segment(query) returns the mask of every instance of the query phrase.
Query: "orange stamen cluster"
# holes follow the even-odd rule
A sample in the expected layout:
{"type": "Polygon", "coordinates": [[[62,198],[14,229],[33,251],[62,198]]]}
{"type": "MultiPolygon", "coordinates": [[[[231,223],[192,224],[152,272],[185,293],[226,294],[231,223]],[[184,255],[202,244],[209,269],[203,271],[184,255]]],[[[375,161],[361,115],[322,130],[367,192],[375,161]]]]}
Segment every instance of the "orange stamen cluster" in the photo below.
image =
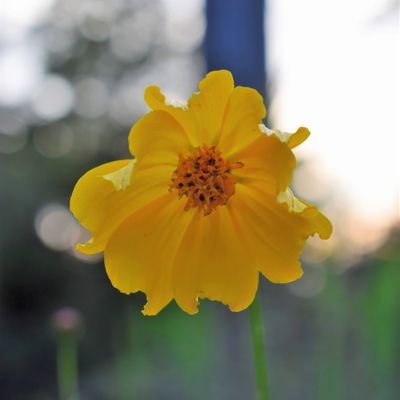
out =
{"type": "Polygon", "coordinates": [[[232,163],[223,159],[220,152],[214,146],[210,147],[204,145],[196,149],[191,155],[187,156],[179,154],[179,160],[177,168],[174,172],[172,177],[171,190],[176,190],[181,198],[184,194],[188,199],[185,208],[186,211],[193,207],[199,207],[204,213],[204,215],[209,215],[217,206],[226,204],[235,191],[235,179],[231,173],[232,169],[240,168],[244,165],[240,162],[232,163]]]}

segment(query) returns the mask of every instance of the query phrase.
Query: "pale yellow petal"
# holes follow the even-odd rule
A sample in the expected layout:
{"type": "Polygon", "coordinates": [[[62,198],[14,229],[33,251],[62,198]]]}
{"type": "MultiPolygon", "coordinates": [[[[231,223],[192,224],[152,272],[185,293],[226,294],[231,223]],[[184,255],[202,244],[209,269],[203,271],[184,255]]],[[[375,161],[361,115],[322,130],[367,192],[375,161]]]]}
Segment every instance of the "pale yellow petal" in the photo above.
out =
{"type": "Polygon", "coordinates": [[[260,133],[259,124],[266,114],[266,110],[261,96],[256,90],[245,87],[236,87],[233,91],[229,99],[226,109],[223,123],[219,139],[217,146],[222,152],[227,159],[240,150],[244,148],[264,134],[260,133]]]}
{"type": "Polygon", "coordinates": [[[77,246],[78,250],[87,254],[93,254],[103,251],[105,245],[112,232],[120,225],[123,220],[148,203],[167,193],[174,167],[162,166],[150,168],[140,171],[132,168],[132,160],[121,160],[102,165],[89,171],[79,179],[73,191],[70,202],[70,209],[80,223],[90,231],[93,236],[88,242],[77,246]],[[126,174],[131,170],[131,176],[126,174]]]}
{"type": "Polygon", "coordinates": [[[319,233],[322,238],[328,238],[330,234],[329,228],[330,222],[314,207],[308,205],[299,212],[289,209],[289,205],[285,203],[280,203],[273,197],[259,188],[245,187],[239,184],[236,187],[236,194],[230,200],[233,215],[244,234],[245,242],[252,254],[256,257],[259,270],[271,281],[275,283],[286,283],[298,279],[303,273],[299,260],[301,250],[307,238],[315,233],[319,233]]]}
{"type": "Polygon", "coordinates": [[[210,72],[199,84],[199,92],[194,94],[189,100],[187,106],[178,106],[169,104],[165,97],[161,92],[159,88],[155,86],[148,87],[145,91],[145,100],[150,107],[154,110],[164,110],[174,117],[183,128],[193,146],[198,147],[204,144],[209,145],[215,145],[220,131],[225,111],[226,105],[233,89],[233,79],[231,73],[225,70],[210,72]]]}
{"type": "Polygon", "coordinates": [[[125,293],[144,292],[147,297],[147,303],[143,311],[144,315],[155,315],[170,302],[173,296],[171,278],[171,272],[172,264],[184,234],[194,214],[194,210],[183,211],[185,200],[179,200],[175,194],[170,193],[151,203],[134,214],[122,223],[120,227],[113,233],[105,249],[105,263],[107,273],[114,287],[125,293]]]}
{"type": "Polygon", "coordinates": [[[167,111],[158,110],[147,114],[137,121],[131,130],[129,137],[129,145],[131,153],[136,157],[137,164],[136,169],[143,168],[154,165],[171,165],[176,167],[179,153],[187,153],[193,149],[183,129],[173,117],[167,111]]]}
{"type": "Polygon", "coordinates": [[[106,174],[102,176],[104,179],[109,181],[113,184],[116,191],[126,190],[131,184],[132,175],[135,162],[135,160],[131,160],[127,165],[110,173],[106,174]]]}
{"type": "Polygon", "coordinates": [[[294,195],[290,188],[288,187],[283,191],[278,194],[277,199],[278,203],[286,204],[288,207],[289,212],[300,213],[304,211],[307,207],[307,206],[296,197],[294,195]]]}
{"type": "Polygon", "coordinates": [[[231,311],[241,311],[250,305],[254,298],[258,284],[258,274],[254,260],[244,246],[236,227],[233,222],[228,207],[222,207],[207,216],[198,212],[187,230],[176,258],[173,273],[173,286],[175,298],[179,306],[188,313],[193,314],[198,311],[198,298],[206,298],[219,301],[229,306],[231,311]]]}

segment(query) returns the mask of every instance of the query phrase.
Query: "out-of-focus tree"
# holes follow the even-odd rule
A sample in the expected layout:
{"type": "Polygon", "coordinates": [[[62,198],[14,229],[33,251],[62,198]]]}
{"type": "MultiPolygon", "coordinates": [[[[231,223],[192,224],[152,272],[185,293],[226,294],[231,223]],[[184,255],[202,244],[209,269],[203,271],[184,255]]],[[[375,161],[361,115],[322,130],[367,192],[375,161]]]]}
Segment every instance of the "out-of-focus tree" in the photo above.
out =
{"type": "MultiPolygon", "coordinates": [[[[94,373],[90,368],[114,357],[114,340],[123,322],[121,308],[133,299],[121,295],[110,286],[99,258],[82,258],[71,247],[81,237],[82,231],[68,211],[69,196],[77,178],[86,170],[100,163],[127,156],[127,137],[130,127],[146,110],[142,91],[147,84],[156,83],[168,89],[172,82],[182,82],[181,93],[189,92],[202,72],[201,46],[204,22],[200,13],[193,26],[197,31],[197,35],[187,34],[187,28],[181,20],[172,18],[161,1],[138,0],[96,1],[58,0],[40,22],[24,33],[18,44],[28,49],[30,57],[25,66],[25,77],[35,79],[30,92],[17,102],[0,97],[0,215],[2,227],[0,231],[0,352],[0,398],[28,398],[56,393],[55,358],[55,342],[48,320],[53,311],[66,305],[74,306],[86,316],[87,329],[82,340],[81,371],[84,375],[94,373]]],[[[93,399],[100,381],[84,379],[84,389],[93,399]]],[[[0,52],[13,51],[16,45],[0,35],[0,52]]],[[[19,70],[10,70],[9,80],[19,79],[19,70]]],[[[141,296],[135,296],[133,302],[142,302],[141,296]]]]}

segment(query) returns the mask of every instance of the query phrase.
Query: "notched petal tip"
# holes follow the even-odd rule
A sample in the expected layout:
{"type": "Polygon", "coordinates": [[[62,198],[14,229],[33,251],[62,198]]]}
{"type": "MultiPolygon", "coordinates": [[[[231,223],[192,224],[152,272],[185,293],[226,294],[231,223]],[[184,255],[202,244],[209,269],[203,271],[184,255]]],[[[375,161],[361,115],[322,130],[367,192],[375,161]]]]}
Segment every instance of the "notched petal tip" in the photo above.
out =
{"type": "Polygon", "coordinates": [[[271,129],[263,124],[259,124],[259,130],[268,136],[274,136],[278,138],[281,142],[286,143],[289,148],[292,149],[300,145],[310,136],[310,132],[308,128],[302,127],[298,128],[295,133],[290,133],[278,130],[279,129],[271,129]]]}
{"type": "MultiPolygon", "coordinates": [[[[210,88],[212,88],[216,85],[223,88],[229,89],[233,90],[234,82],[233,77],[230,71],[226,70],[216,70],[208,73],[205,78],[200,81],[199,86],[199,91],[206,91],[210,88]]],[[[181,108],[185,108],[185,104],[176,104],[174,103],[170,104],[167,100],[165,95],[161,91],[160,87],[155,85],[151,85],[146,87],[144,91],[144,99],[147,104],[151,109],[155,110],[162,109],[169,105],[175,106],[179,106],[181,108]]]]}
{"type": "Polygon", "coordinates": [[[324,219],[324,223],[323,221],[325,227],[324,229],[320,231],[319,235],[321,239],[326,240],[330,238],[333,232],[333,225],[331,222],[324,214],[320,213],[320,216],[324,219]]]}
{"type": "Polygon", "coordinates": [[[90,240],[84,243],[77,243],[72,247],[78,252],[87,255],[94,255],[99,253],[103,251],[103,247],[96,244],[92,236],[90,240]]]}
{"type": "MultiPolygon", "coordinates": [[[[282,268],[277,268],[276,266],[273,268],[269,268],[267,267],[260,271],[269,281],[275,284],[287,284],[295,281],[299,279],[303,276],[304,272],[301,265],[300,261],[298,259],[292,261],[290,265],[286,265],[282,268]]],[[[298,255],[295,257],[299,257],[299,253],[298,255]]]]}
{"type": "Polygon", "coordinates": [[[187,104],[188,103],[173,99],[169,99],[163,94],[158,86],[152,85],[146,88],[144,92],[144,99],[148,106],[154,111],[159,110],[166,110],[170,107],[185,110],[187,110],[187,104]]]}
{"type": "Polygon", "coordinates": [[[231,312],[240,312],[246,310],[251,304],[254,300],[254,297],[253,299],[245,304],[238,304],[234,303],[230,304],[227,304],[228,307],[231,312]]]}
{"type": "Polygon", "coordinates": [[[231,72],[227,70],[217,70],[209,72],[200,82],[198,86],[200,91],[207,90],[211,87],[211,88],[215,85],[221,86],[232,90],[234,86],[234,80],[231,72]]]}
{"type": "Polygon", "coordinates": [[[184,310],[187,314],[191,315],[195,315],[198,314],[199,310],[197,307],[195,310],[184,310]]]}
{"type": "Polygon", "coordinates": [[[296,268],[292,270],[290,275],[280,276],[276,275],[275,274],[273,278],[267,276],[267,277],[272,283],[277,284],[286,284],[291,283],[299,279],[304,275],[304,271],[303,270],[300,262],[298,262],[297,268],[296,268]]]}
{"type": "Polygon", "coordinates": [[[147,308],[147,303],[141,311],[142,315],[145,316],[156,316],[159,312],[160,311],[154,312],[156,311],[152,310],[148,307],[147,308]]]}
{"type": "Polygon", "coordinates": [[[147,299],[146,303],[141,311],[142,315],[147,316],[155,316],[169,304],[172,299],[170,298],[167,300],[161,301],[161,302],[156,300],[156,299],[146,295],[147,299]]]}
{"type": "Polygon", "coordinates": [[[165,96],[161,91],[160,87],[153,85],[149,85],[151,86],[146,87],[144,93],[144,99],[147,104],[151,109],[156,110],[161,108],[166,105],[165,104],[165,100],[166,100],[165,96]]]}
{"type": "Polygon", "coordinates": [[[199,303],[198,299],[192,299],[194,300],[190,301],[187,299],[182,299],[181,296],[177,296],[174,294],[175,301],[180,308],[185,312],[190,315],[194,315],[198,313],[199,311],[199,303]]]}
{"type": "Polygon", "coordinates": [[[265,106],[263,97],[261,95],[256,89],[248,87],[240,86],[235,87],[235,91],[237,95],[244,103],[248,103],[252,109],[254,113],[256,120],[260,121],[265,118],[267,114],[267,110],[265,106]]]}
{"type": "Polygon", "coordinates": [[[197,306],[193,308],[186,308],[180,307],[183,311],[190,315],[194,315],[198,314],[199,310],[198,306],[197,306]]]}
{"type": "Polygon", "coordinates": [[[311,211],[312,208],[314,208],[315,214],[312,218],[313,218],[315,232],[322,240],[326,240],[330,238],[332,234],[333,230],[333,225],[329,219],[315,207],[311,207],[305,211],[306,214],[309,209],[311,211]]]}
{"type": "Polygon", "coordinates": [[[310,132],[308,128],[303,127],[299,127],[296,132],[290,135],[288,139],[288,145],[290,148],[294,148],[298,146],[304,142],[310,135],[310,132]]]}
{"type": "Polygon", "coordinates": [[[322,213],[320,212],[318,208],[311,204],[301,199],[298,199],[288,187],[286,190],[278,194],[277,199],[278,203],[287,205],[289,213],[294,213],[300,215],[309,221],[311,230],[310,235],[318,234],[319,238],[323,240],[327,240],[331,235],[333,230],[333,226],[329,219],[322,213]]]}

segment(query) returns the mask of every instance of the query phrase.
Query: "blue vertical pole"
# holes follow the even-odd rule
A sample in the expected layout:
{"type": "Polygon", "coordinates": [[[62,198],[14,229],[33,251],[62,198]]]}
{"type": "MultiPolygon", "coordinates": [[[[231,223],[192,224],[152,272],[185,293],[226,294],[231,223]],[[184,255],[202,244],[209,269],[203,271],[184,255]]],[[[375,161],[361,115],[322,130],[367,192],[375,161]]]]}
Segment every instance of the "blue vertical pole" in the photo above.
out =
{"type": "Polygon", "coordinates": [[[207,0],[206,8],[207,26],[205,41],[205,52],[208,71],[219,69],[228,69],[233,73],[236,84],[256,88],[265,98],[266,90],[266,75],[264,30],[265,10],[265,0],[207,0]]]}
{"type": "MultiPolygon", "coordinates": [[[[262,96],[266,99],[266,70],[264,24],[265,16],[265,0],[207,0],[206,9],[207,26],[204,45],[204,49],[208,71],[222,69],[229,69],[233,74],[236,85],[247,86],[257,89],[262,96]]],[[[255,345],[255,359],[257,375],[257,383],[261,398],[268,399],[268,394],[265,363],[265,352],[260,349],[261,334],[259,330],[255,334],[257,341],[255,345]]],[[[233,350],[228,353],[235,356],[238,345],[236,336],[229,335],[228,347],[233,350]]],[[[257,320],[259,311],[252,306],[252,320],[257,320]]],[[[234,395],[242,395],[237,393],[227,393],[228,398],[234,395]]],[[[229,379],[240,379],[239,376],[231,375],[229,379]]],[[[234,324],[235,320],[229,319],[228,324],[234,324]]]]}

